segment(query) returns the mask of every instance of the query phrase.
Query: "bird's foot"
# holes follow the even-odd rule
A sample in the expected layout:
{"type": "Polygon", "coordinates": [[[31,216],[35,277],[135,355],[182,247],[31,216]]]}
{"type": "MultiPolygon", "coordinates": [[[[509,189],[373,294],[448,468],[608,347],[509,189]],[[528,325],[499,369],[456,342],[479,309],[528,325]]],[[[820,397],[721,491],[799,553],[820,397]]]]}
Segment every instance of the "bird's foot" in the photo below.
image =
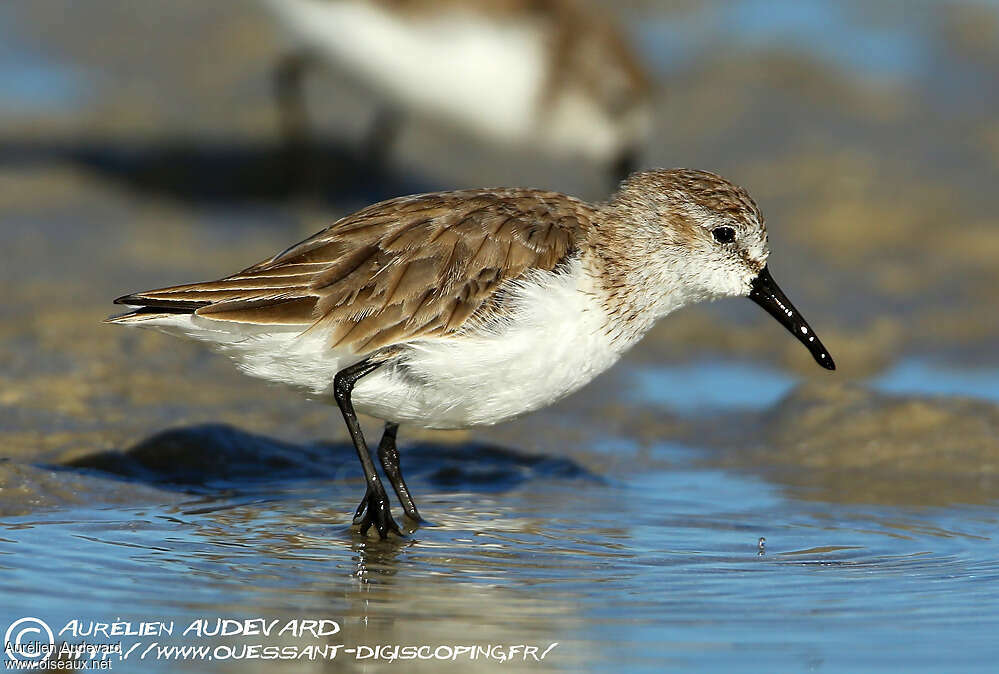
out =
{"type": "Polygon", "coordinates": [[[357,509],[352,523],[359,527],[359,532],[365,536],[371,527],[375,527],[381,539],[386,539],[390,531],[399,536],[404,535],[392,517],[389,500],[384,491],[380,493],[369,488],[357,509]]]}
{"type": "Polygon", "coordinates": [[[433,524],[427,520],[423,518],[415,508],[411,509],[405,508],[405,519],[415,528],[422,526],[433,526],[433,524]]]}

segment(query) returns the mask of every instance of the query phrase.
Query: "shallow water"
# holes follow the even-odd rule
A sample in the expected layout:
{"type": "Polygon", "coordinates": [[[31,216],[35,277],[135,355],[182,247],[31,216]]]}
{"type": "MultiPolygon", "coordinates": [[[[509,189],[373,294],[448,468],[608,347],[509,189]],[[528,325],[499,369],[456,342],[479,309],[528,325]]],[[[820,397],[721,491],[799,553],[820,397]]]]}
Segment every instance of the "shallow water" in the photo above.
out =
{"type": "MultiPolygon", "coordinates": [[[[457,472],[443,489],[439,477],[416,471],[410,481],[427,516],[437,522],[398,542],[363,541],[349,533],[345,505],[361,492],[357,478],[220,484],[200,495],[128,507],[73,508],[5,520],[0,531],[0,592],[7,596],[3,618],[16,618],[28,608],[54,627],[74,620],[176,621],[179,632],[199,617],[326,618],[338,622],[343,632],[325,641],[344,645],[489,643],[557,645],[544,664],[556,669],[658,671],[664,666],[725,670],[740,662],[765,670],[842,669],[877,671],[890,666],[912,671],[989,671],[996,646],[999,559],[994,508],[901,508],[848,506],[799,501],[766,481],[730,471],[698,467],[693,449],[664,445],[647,448],[658,470],[618,471],[598,479],[579,469],[561,477],[529,465],[528,457],[499,458],[472,449],[453,462],[457,472]],[[494,490],[512,471],[524,477],[515,487],[494,490]]],[[[198,638],[175,636],[156,639],[159,644],[215,646],[282,642],[258,637],[198,638]]],[[[141,671],[224,670],[223,664],[145,660],[141,671]]],[[[319,665],[289,661],[281,669],[311,671],[319,665]]],[[[154,639],[124,636],[125,647],[141,642],[140,652],[154,639]]],[[[245,661],[252,671],[270,671],[271,663],[245,661]]],[[[618,443],[616,461],[638,449],[618,443]]],[[[328,667],[360,664],[343,655],[328,667]]],[[[303,647],[313,642],[304,638],[284,642],[303,647]]]]}
{"type": "Polygon", "coordinates": [[[636,402],[660,405],[677,413],[702,415],[741,409],[763,410],[775,404],[793,388],[796,381],[794,377],[763,365],[719,359],[680,365],[636,368],[632,374],[636,385],[631,395],[636,402]]]}
{"type": "MultiPolygon", "coordinates": [[[[644,404],[656,404],[675,412],[690,415],[702,415],[735,410],[764,410],[774,405],[801,383],[801,379],[787,373],[756,363],[716,359],[675,365],[634,367],[632,373],[634,389],[630,394],[635,401],[644,404]]],[[[965,397],[999,402],[999,371],[991,368],[975,368],[932,361],[924,357],[915,357],[902,360],[886,371],[864,381],[875,391],[892,394],[965,397]]]]}
{"type": "Polygon", "coordinates": [[[999,372],[991,368],[949,367],[921,358],[915,358],[901,362],[872,381],[872,385],[878,390],[890,393],[914,393],[937,396],[966,396],[999,402],[999,372]]]}
{"type": "Polygon", "coordinates": [[[83,72],[54,62],[23,36],[18,36],[12,14],[6,6],[0,8],[0,81],[4,82],[3,104],[17,108],[22,112],[34,112],[62,108],[73,108],[85,104],[92,82],[83,72]]]}

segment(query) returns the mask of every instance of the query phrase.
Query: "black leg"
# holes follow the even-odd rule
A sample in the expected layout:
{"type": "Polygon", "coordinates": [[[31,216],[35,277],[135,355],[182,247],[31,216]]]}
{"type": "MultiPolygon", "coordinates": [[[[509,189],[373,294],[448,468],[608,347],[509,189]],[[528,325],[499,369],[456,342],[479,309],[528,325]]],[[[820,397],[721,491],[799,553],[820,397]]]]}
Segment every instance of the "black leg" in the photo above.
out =
{"type": "Polygon", "coordinates": [[[380,170],[384,170],[387,166],[390,152],[396,141],[402,126],[402,114],[397,108],[388,103],[381,103],[375,114],[373,121],[362,144],[362,154],[370,165],[380,170]]]}
{"type": "Polygon", "coordinates": [[[389,531],[402,535],[391,514],[389,500],[374,465],[365,441],[351,401],[352,390],[357,381],[379,367],[382,363],[374,363],[366,359],[335,374],[333,387],[335,399],[342,413],[364,471],[367,487],[365,499],[366,503],[365,511],[359,523],[361,535],[366,534],[373,524],[382,539],[386,538],[389,531]]]}
{"type": "Polygon", "coordinates": [[[419,514],[415,503],[409,491],[402,474],[399,454],[396,445],[396,436],[399,424],[387,422],[378,450],[378,456],[383,469],[394,489],[404,509],[406,516],[417,522],[422,522],[423,518],[419,514]]]}
{"type": "Polygon", "coordinates": [[[274,91],[279,108],[281,131],[286,141],[304,142],[308,133],[308,123],[302,84],[304,74],[314,63],[315,57],[310,51],[298,51],[284,55],[277,66],[274,75],[274,91]]]}
{"type": "MultiPolygon", "coordinates": [[[[408,489],[401,471],[400,459],[396,445],[396,439],[398,423],[386,422],[384,432],[378,448],[378,456],[383,469],[394,489],[404,509],[406,516],[417,523],[424,522],[408,489]]],[[[367,506],[367,494],[359,505],[355,513],[354,520],[358,521],[367,506]]]]}
{"type": "Polygon", "coordinates": [[[611,183],[611,188],[615,191],[619,184],[638,168],[638,152],[636,148],[626,148],[620,152],[616,158],[611,163],[609,167],[609,176],[611,183]]]}

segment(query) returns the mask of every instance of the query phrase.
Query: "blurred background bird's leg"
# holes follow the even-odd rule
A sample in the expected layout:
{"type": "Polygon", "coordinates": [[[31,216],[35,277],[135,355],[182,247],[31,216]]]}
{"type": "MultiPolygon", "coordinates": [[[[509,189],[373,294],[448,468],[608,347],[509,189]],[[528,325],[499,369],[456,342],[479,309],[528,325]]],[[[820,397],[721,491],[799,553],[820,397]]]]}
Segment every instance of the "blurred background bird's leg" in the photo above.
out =
{"type": "Polygon", "coordinates": [[[318,63],[316,54],[312,50],[302,49],[285,54],[276,66],[274,74],[274,92],[277,106],[282,146],[284,177],[288,191],[304,191],[310,187],[311,134],[303,81],[306,72],[314,68],[318,63]]]}
{"type": "Polygon", "coordinates": [[[627,147],[622,150],[611,162],[608,167],[608,178],[612,192],[616,190],[621,181],[622,181],[638,169],[639,163],[639,152],[637,148],[633,147],[627,147]]]}
{"type": "Polygon", "coordinates": [[[377,108],[370,127],[362,142],[361,149],[361,154],[372,168],[381,170],[388,166],[390,154],[401,131],[404,115],[400,108],[388,102],[381,102],[377,108]]]}

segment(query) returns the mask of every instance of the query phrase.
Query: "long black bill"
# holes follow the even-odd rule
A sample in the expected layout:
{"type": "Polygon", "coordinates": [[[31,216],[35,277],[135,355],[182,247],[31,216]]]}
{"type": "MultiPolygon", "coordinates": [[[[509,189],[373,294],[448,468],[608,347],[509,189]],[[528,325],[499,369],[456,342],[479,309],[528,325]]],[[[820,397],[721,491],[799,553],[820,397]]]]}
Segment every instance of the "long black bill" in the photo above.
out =
{"type": "Polygon", "coordinates": [[[749,297],[777,320],[800,341],[806,346],[818,364],[829,370],[835,370],[835,363],[811,328],[775,282],[766,265],[752,282],[749,297]]]}

